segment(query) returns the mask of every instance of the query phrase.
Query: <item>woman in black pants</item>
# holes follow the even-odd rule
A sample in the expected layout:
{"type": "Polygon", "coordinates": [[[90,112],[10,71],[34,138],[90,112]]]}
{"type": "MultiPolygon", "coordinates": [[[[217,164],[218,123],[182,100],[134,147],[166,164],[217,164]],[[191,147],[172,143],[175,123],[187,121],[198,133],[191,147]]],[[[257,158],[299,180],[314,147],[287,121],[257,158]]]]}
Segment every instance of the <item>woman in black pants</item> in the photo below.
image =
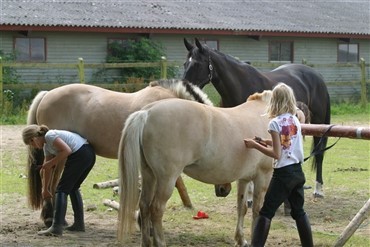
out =
{"type": "Polygon", "coordinates": [[[79,188],[82,183],[88,175],[95,163],[96,157],[94,150],[87,140],[75,133],[63,130],[50,130],[46,125],[29,125],[23,130],[22,134],[23,140],[25,144],[37,149],[43,149],[45,158],[40,171],[42,176],[42,195],[43,199],[52,197],[49,190],[49,186],[52,174],[53,168],[63,164],[66,159],[64,170],[56,189],[53,222],[50,228],[46,230],[38,232],[39,235],[44,235],[48,236],[52,235],[61,236],[63,232],[67,205],[67,197],[69,194],[71,201],[74,214],[74,224],[65,229],[72,231],[85,231],[83,207],[83,202],[79,188]]]}

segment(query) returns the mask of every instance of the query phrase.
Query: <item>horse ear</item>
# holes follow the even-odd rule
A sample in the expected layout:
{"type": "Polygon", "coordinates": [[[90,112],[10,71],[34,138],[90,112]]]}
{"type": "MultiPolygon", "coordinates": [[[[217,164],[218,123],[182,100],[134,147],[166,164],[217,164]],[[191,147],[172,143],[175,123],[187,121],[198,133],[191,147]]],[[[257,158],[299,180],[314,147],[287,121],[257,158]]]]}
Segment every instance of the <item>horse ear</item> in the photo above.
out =
{"type": "Polygon", "coordinates": [[[196,45],[201,53],[202,51],[203,53],[203,47],[199,40],[196,38],[195,37],[195,41],[196,45]]]}
{"type": "Polygon", "coordinates": [[[184,38],[184,42],[185,46],[189,52],[190,51],[195,47],[190,43],[188,42],[186,38],[184,38]]]}

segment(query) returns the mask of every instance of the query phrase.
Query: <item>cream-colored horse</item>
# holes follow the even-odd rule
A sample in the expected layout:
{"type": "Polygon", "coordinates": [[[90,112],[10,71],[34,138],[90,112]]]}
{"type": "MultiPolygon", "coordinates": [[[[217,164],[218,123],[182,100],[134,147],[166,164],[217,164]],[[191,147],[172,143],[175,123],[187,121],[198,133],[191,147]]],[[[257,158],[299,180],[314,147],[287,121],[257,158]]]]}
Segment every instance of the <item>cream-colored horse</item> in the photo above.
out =
{"type": "MultiPolygon", "coordinates": [[[[144,106],[155,101],[168,98],[180,98],[190,100],[195,100],[201,103],[212,105],[206,94],[202,92],[199,88],[186,81],[170,79],[166,80],[152,81],[150,85],[143,89],[134,93],[121,93],[86,84],[71,84],[59,87],[49,91],[41,91],[34,99],[29,110],[27,124],[44,124],[53,129],[62,129],[72,131],[78,133],[88,139],[94,148],[97,155],[109,158],[117,158],[119,142],[122,129],[127,118],[130,114],[140,109],[144,106]]],[[[44,201],[41,196],[41,180],[38,167],[43,164],[43,155],[42,151],[29,149],[28,179],[29,203],[33,209],[43,208],[41,216],[47,226],[51,224],[53,213],[51,200],[44,201]]],[[[54,178],[50,190],[53,195],[63,166],[59,166],[61,169],[54,172],[54,178]]],[[[179,180],[180,186],[182,181],[180,176],[179,180]]]]}
{"type": "Polygon", "coordinates": [[[247,246],[243,231],[243,225],[244,217],[247,211],[246,202],[246,186],[249,181],[254,181],[253,214],[253,220],[257,217],[272,174],[272,159],[253,149],[246,149],[243,138],[258,136],[264,138],[270,137],[267,130],[269,120],[264,114],[271,91],[254,95],[252,99],[243,104],[233,108],[224,108],[212,107],[194,102],[177,99],[168,99],[148,105],[141,110],[130,115],[125,125],[122,135],[119,150],[120,183],[121,189],[118,231],[118,239],[123,243],[133,230],[135,209],[139,206],[141,217],[141,246],[166,246],[162,225],[162,219],[165,209],[166,203],[172,194],[176,179],[182,172],[195,179],[205,183],[214,184],[224,184],[238,180],[237,203],[237,223],[235,235],[236,246],[247,246]],[[142,190],[140,195],[137,189],[139,173],[141,173],[142,190]],[[150,239],[151,225],[153,241],[150,239]]]}

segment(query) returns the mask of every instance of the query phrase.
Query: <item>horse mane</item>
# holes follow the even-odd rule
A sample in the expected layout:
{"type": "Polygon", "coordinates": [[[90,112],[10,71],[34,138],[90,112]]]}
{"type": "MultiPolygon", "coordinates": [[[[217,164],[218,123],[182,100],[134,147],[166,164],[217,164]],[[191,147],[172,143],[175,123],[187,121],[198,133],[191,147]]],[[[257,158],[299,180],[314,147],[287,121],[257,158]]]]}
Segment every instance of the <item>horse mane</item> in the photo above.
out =
{"type": "Polygon", "coordinates": [[[158,86],[171,90],[178,98],[188,100],[196,101],[200,103],[208,105],[213,106],[213,104],[206,94],[197,86],[193,84],[186,80],[170,79],[163,79],[159,80],[153,81],[149,83],[149,86],[153,87],[158,86]]]}
{"type": "Polygon", "coordinates": [[[270,90],[265,90],[261,93],[258,93],[258,92],[251,95],[247,98],[247,101],[260,100],[267,103],[271,99],[272,93],[272,91],[270,90]]]}

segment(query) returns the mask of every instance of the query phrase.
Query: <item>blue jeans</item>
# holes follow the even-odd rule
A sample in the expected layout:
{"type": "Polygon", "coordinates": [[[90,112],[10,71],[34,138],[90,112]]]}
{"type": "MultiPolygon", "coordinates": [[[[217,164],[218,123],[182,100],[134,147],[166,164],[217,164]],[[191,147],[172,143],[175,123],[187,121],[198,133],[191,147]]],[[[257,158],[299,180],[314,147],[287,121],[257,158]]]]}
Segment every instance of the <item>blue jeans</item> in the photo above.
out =
{"type": "Polygon", "coordinates": [[[267,192],[265,196],[264,203],[260,211],[260,215],[265,217],[271,220],[274,216],[277,210],[280,206],[287,198],[291,205],[291,215],[293,219],[298,219],[306,213],[303,208],[304,204],[304,191],[303,186],[305,182],[305,177],[300,163],[296,163],[282,168],[274,169],[273,175],[268,188],[267,192]]]}

